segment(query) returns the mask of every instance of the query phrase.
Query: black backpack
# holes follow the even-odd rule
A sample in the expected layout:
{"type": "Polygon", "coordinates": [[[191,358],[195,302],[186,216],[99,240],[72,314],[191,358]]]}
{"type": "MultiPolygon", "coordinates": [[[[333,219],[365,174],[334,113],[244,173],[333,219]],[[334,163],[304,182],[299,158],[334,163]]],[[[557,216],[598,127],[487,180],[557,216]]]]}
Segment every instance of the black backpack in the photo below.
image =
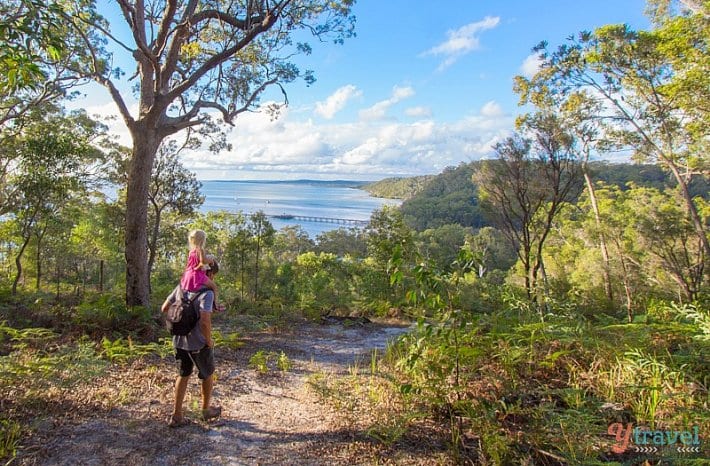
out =
{"type": "Polygon", "coordinates": [[[201,289],[194,295],[192,299],[189,299],[188,292],[181,289],[181,298],[176,298],[174,302],[170,304],[165,317],[166,327],[172,335],[183,336],[188,335],[196,325],[200,318],[200,313],[194,304],[198,297],[207,290],[201,289]]]}

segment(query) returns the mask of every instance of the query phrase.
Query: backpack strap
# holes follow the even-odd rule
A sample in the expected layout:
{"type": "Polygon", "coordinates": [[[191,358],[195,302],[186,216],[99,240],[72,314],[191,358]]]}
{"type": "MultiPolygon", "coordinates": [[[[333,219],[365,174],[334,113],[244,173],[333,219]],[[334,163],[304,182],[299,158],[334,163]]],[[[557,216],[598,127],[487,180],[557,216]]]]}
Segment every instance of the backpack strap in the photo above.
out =
{"type": "MultiPolygon", "coordinates": [[[[194,303],[200,295],[209,290],[209,288],[203,287],[199,289],[191,299],[188,299],[190,305],[194,305],[194,303]]],[[[185,293],[190,293],[190,292],[185,290],[185,293]]]]}

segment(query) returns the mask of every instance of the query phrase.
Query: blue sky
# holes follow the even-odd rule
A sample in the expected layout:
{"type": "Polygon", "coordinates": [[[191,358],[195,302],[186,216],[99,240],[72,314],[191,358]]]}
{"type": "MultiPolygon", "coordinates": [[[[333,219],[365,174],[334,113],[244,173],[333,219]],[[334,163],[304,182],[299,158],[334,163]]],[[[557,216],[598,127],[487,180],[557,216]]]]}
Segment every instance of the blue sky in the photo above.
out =
{"type": "MultiPolygon", "coordinates": [[[[302,69],[314,69],[317,80],[312,87],[296,82],[287,87],[290,105],[275,122],[263,113],[241,114],[229,136],[234,150],[213,155],[204,150],[183,155],[183,163],[202,179],[350,179],[371,180],[394,176],[407,176],[440,173],[445,167],[492,156],[491,146],[509,135],[516,115],[522,111],[512,90],[513,76],[535,72],[535,61],[530,49],[543,39],[554,45],[562,43],[569,35],[610,23],[627,23],[636,28],[649,28],[642,0],[499,0],[442,0],[438,2],[413,0],[358,0],[355,6],[357,36],[340,45],[312,42],[314,54],[297,60],[302,69]]],[[[113,111],[107,92],[90,92],[91,100],[74,103],[94,113],[107,114],[113,111]]],[[[120,122],[112,123],[112,129],[130,146],[127,132],[120,122]]],[[[262,100],[267,101],[277,94],[267,93],[262,100]]]]}

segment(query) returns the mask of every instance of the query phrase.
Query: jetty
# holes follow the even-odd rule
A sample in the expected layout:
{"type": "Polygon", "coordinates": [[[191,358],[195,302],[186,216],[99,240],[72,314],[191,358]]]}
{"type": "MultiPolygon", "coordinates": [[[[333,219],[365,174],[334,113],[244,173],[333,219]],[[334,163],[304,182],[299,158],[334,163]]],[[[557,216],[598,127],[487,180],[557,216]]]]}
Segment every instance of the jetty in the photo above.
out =
{"type": "Polygon", "coordinates": [[[283,213],[285,214],[271,215],[266,215],[269,217],[274,219],[301,222],[310,222],[329,223],[345,225],[364,226],[368,224],[369,220],[359,220],[355,219],[339,218],[315,216],[306,216],[289,214],[283,213]]]}

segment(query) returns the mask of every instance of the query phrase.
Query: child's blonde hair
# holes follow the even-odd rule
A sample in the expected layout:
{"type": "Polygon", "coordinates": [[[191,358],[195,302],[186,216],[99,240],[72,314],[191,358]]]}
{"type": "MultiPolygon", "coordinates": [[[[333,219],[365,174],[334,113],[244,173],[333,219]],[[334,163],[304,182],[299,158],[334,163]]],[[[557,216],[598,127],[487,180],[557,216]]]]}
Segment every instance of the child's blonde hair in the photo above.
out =
{"type": "Polygon", "coordinates": [[[190,248],[192,249],[199,246],[200,248],[204,249],[206,244],[206,233],[202,230],[191,230],[188,236],[188,240],[190,248]]]}

